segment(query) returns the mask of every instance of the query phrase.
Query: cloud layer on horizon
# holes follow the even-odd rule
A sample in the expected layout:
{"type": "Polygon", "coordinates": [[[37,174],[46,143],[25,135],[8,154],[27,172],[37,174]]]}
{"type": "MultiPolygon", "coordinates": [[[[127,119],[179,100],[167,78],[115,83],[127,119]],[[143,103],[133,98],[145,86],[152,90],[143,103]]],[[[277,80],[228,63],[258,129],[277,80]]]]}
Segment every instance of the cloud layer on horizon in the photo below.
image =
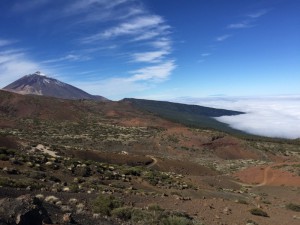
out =
{"type": "Polygon", "coordinates": [[[245,114],[234,116],[225,116],[216,118],[217,120],[228,124],[233,128],[244,131],[248,133],[270,137],[293,139],[300,138],[300,96],[277,96],[272,97],[253,97],[249,98],[237,97],[222,97],[200,98],[180,98],[175,100],[178,102],[190,104],[194,104],[211,107],[246,112],[245,114]]]}

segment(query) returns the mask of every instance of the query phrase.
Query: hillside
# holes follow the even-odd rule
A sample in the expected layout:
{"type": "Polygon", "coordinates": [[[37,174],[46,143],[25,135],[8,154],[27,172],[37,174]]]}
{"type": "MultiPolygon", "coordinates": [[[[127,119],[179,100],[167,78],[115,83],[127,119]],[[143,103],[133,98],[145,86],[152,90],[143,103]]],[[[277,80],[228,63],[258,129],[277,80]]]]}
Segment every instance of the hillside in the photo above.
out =
{"type": "Polygon", "coordinates": [[[236,133],[243,134],[243,132],[231,128],[226,124],[218,121],[213,117],[228,116],[232,116],[242,114],[244,113],[242,112],[212,108],[195,105],[182,104],[164,101],[160,101],[137,99],[127,98],[122,101],[127,101],[132,103],[136,107],[139,109],[150,112],[167,119],[184,124],[184,125],[189,126],[201,128],[213,129],[230,133],[236,133]]]}
{"type": "MultiPolygon", "coordinates": [[[[178,224],[193,225],[248,224],[250,220],[254,224],[279,225],[283,219],[289,224],[297,225],[300,219],[293,217],[297,214],[292,209],[297,208],[300,183],[300,144],[294,141],[278,140],[242,139],[217,130],[187,127],[180,123],[173,122],[146,111],[138,109],[131,101],[111,102],[99,102],[91,100],[66,100],[42,96],[22,95],[0,90],[0,222],[9,225],[15,224],[15,218],[19,217],[24,225],[26,221],[34,221],[38,224],[75,224],[87,225],[102,224],[113,225],[130,224],[153,225],[178,224]],[[265,217],[254,215],[258,207],[269,216],[265,217]]],[[[195,113],[199,108],[191,109],[187,106],[176,105],[173,110],[195,113]]],[[[230,112],[211,109],[203,109],[215,115],[220,115],[230,112]]]]}

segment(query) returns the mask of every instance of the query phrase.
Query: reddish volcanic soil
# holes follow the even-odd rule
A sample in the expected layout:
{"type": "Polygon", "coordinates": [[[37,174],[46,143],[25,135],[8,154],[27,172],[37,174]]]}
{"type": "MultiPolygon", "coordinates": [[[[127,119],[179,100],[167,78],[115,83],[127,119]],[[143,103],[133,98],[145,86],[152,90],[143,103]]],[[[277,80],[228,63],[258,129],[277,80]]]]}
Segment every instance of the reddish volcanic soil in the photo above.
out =
{"type": "Polygon", "coordinates": [[[282,166],[299,165],[299,161],[298,163],[281,163],[273,164],[269,166],[265,167],[254,167],[248,168],[242,171],[237,172],[234,176],[244,183],[251,184],[255,184],[258,186],[266,186],[264,185],[273,186],[280,186],[282,185],[287,186],[291,186],[300,187],[300,177],[293,174],[293,173],[280,169],[282,166]]]}

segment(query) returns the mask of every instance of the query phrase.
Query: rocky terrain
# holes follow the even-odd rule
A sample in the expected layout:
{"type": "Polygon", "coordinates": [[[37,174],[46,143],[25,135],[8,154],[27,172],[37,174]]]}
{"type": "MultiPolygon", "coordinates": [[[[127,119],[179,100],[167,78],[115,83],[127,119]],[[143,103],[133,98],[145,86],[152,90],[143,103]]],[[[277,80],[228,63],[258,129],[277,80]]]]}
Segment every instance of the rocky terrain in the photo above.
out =
{"type": "Polygon", "coordinates": [[[190,127],[161,118],[154,114],[135,107],[130,101],[110,102],[98,102],[90,100],[65,100],[39,96],[25,96],[0,90],[0,224],[98,224],[197,225],[277,225],[287,224],[295,225],[300,223],[300,140],[285,140],[241,135],[237,136],[216,130],[198,127],[190,127]]]}

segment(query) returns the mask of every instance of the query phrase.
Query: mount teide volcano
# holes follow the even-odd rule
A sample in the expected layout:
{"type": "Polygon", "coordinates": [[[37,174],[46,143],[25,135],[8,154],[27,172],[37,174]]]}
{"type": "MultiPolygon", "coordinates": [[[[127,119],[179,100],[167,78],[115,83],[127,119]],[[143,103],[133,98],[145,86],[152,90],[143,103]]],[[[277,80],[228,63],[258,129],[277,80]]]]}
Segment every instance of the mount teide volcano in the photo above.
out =
{"type": "Polygon", "coordinates": [[[21,94],[28,95],[40,95],[53,97],[65,99],[89,99],[101,101],[106,101],[109,100],[101,96],[95,96],[88,93],[80,89],[73,86],[52,78],[48,77],[38,71],[33,74],[30,74],[23,77],[10,84],[3,88],[4,90],[21,94]]]}

